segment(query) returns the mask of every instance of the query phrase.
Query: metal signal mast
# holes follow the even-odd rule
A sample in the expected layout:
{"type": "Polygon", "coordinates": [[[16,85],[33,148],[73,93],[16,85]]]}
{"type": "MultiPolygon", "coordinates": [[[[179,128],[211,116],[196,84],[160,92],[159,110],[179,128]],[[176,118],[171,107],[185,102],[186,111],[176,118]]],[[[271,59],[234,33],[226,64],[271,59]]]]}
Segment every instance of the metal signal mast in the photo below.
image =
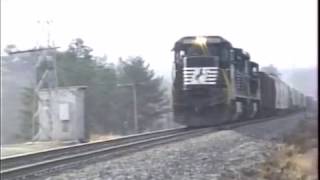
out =
{"type": "MultiPolygon", "coordinates": [[[[37,61],[35,65],[36,73],[36,84],[34,88],[34,105],[40,103],[46,107],[46,111],[49,121],[49,129],[45,129],[41,124],[39,121],[39,129],[38,133],[40,132],[47,135],[47,139],[51,139],[52,124],[57,118],[57,114],[54,109],[54,105],[56,101],[55,97],[56,89],[58,86],[58,82],[56,66],[56,50],[60,47],[53,47],[49,44],[51,43],[50,38],[50,29],[49,27],[52,21],[47,21],[43,22],[47,25],[47,47],[40,46],[33,49],[30,49],[21,51],[9,52],[8,54],[10,55],[28,53],[39,53],[37,61]],[[48,100],[42,100],[40,97],[40,89],[45,87],[48,91],[49,96],[48,100]],[[43,68],[40,73],[40,67],[43,68]]],[[[33,110],[32,125],[32,139],[37,140],[38,138],[36,132],[36,121],[39,117],[40,109],[39,105],[33,110]]],[[[42,22],[38,21],[38,25],[42,22]]]]}

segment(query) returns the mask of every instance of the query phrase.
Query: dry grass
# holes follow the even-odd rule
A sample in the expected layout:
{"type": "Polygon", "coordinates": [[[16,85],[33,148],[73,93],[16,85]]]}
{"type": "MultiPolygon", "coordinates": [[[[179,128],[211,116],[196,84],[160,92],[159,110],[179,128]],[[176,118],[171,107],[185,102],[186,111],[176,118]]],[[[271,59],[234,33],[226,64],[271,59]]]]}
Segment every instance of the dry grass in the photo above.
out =
{"type": "Polygon", "coordinates": [[[292,133],[284,136],[284,144],[280,146],[278,150],[274,152],[270,159],[262,165],[261,177],[262,179],[289,180],[309,180],[318,179],[317,172],[318,167],[317,159],[318,153],[317,133],[318,131],[317,126],[317,120],[310,120],[306,121],[302,121],[295,129],[292,133]]]}
{"type": "Polygon", "coordinates": [[[293,146],[284,146],[282,149],[275,153],[273,157],[270,160],[263,164],[261,174],[262,178],[267,180],[271,179],[280,180],[302,180],[317,179],[317,162],[315,157],[317,156],[317,150],[313,149],[304,154],[299,153],[297,148],[293,146]]]}
{"type": "Polygon", "coordinates": [[[59,143],[60,142],[51,141],[49,142],[28,142],[21,144],[15,144],[3,146],[1,146],[1,157],[5,157],[8,156],[21,154],[28,153],[36,152],[45,150],[49,149],[64,146],[59,143]]]}
{"type": "Polygon", "coordinates": [[[294,145],[299,151],[299,153],[304,153],[310,149],[317,147],[318,147],[318,140],[317,142],[318,134],[318,123],[316,119],[314,120],[309,120],[301,121],[299,124],[292,133],[285,135],[283,139],[284,142],[289,145],[294,145]]]}
{"type": "Polygon", "coordinates": [[[122,137],[120,135],[108,134],[94,134],[90,136],[90,142],[100,141],[105,140],[109,140],[118,138],[122,137]]]}
{"type": "MultiPolygon", "coordinates": [[[[34,152],[41,151],[53,148],[61,147],[66,145],[61,142],[57,141],[50,141],[48,142],[28,142],[20,144],[16,144],[4,146],[1,146],[1,157],[5,157],[8,156],[21,154],[34,152]]],[[[115,139],[120,137],[122,136],[110,134],[95,134],[90,136],[90,142],[115,139]]]]}

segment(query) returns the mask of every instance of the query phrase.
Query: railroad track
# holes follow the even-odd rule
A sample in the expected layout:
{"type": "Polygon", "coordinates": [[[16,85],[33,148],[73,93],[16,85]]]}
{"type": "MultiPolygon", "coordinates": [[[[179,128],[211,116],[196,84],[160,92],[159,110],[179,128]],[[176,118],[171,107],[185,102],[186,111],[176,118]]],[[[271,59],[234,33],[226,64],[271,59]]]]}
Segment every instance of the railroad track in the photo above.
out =
{"type": "Polygon", "coordinates": [[[110,159],[130,152],[139,151],[152,146],[184,139],[192,136],[196,136],[207,133],[212,132],[212,128],[180,128],[176,129],[164,130],[154,132],[128,136],[112,140],[91,143],[87,143],[65,147],[39,152],[9,157],[1,159],[1,179],[15,179],[23,178],[32,179],[36,176],[41,176],[41,175],[59,171],[60,170],[81,164],[83,164],[101,160],[101,158],[110,159]]]}
{"type": "Polygon", "coordinates": [[[108,160],[128,153],[133,152],[140,151],[153,146],[173,142],[222,130],[231,129],[251,124],[263,122],[274,119],[278,119],[280,117],[272,117],[268,118],[259,119],[242,122],[237,122],[230,124],[219,125],[207,128],[182,128],[159,131],[128,136],[121,138],[112,140],[95,142],[93,143],[87,143],[54,149],[40,152],[14,156],[1,159],[1,179],[34,179],[40,176],[47,175],[53,173],[57,173],[66,169],[104,160],[108,160]]]}

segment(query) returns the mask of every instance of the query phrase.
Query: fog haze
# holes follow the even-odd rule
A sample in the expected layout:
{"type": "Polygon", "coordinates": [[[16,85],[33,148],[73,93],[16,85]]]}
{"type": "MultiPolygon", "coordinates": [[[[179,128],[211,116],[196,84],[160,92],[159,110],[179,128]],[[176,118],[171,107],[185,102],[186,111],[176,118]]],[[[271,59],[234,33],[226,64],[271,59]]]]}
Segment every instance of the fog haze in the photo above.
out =
{"type": "Polygon", "coordinates": [[[109,61],[116,61],[118,57],[135,56],[139,55],[145,58],[158,73],[165,74],[170,73],[171,69],[172,56],[171,49],[175,41],[182,36],[191,35],[220,35],[226,38],[236,47],[242,48],[251,54],[252,60],[256,61],[262,66],[273,64],[279,68],[307,68],[316,66],[317,48],[316,0],[271,0],[265,1],[245,0],[241,1],[233,0],[219,1],[215,0],[185,1],[150,1],[144,0],[130,1],[126,0],[112,1],[83,0],[79,1],[72,0],[68,1],[54,0],[31,0],[27,1],[17,0],[2,0],[1,13],[1,22],[2,26],[1,37],[2,48],[7,44],[15,44],[21,49],[33,47],[37,44],[46,44],[47,38],[46,29],[37,23],[38,20],[53,20],[50,27],[51,39],[57,46],[66,47],[73,38],[81,37],[90,46],[94,49],[94,53],[100,55],[107,54],[109,61]]]}
{"type": "MultiPolygon", "coordinates": [[[[252,0],[208,0],[188,1],[178,0],[174,1],[122,0],[113,1],[83,0],[70,0],[66,1],[58,0],[1,0],[1,52],[9,44],[14,44],[21,50],[32,48],[36,46],[47,46],[48,32],[50,45],[60,46],[62,51],[67,48],[72,39],[77,38],[83,39],[85,44],[93,48],[93,54],[100,56],[106,55],[109,62],[116,62],[119,57],[140,56],[159,74],[166,78],[166,85],[170,87],[173,54],[171,50],[175,42],[183,36],[202,35],[219,35],[230,41],[234,47],[241,48],[250,53],[251,59],[256,62],[262,67],[272,64],[280,70],[283,79],[292,86],[310,96],[317,97],[317,13],[317,0],[266,0],[262,1],[252,0]],[[38,23],[50,20],[51,24],[49,29],[38,23]]],[[[16,113],[22,106],[18,95],[23,87],[30,86],[32,74],[30,64],[8,63],[3,65],[3,59],[1,63],[2,83],[2,110],[1,121],[7,123],[9,128],[2,128],[5,134],[9,134],[5,141],[13,141],[19,128],[20,120],[16,113]],[[30,76],[25,76],[26,72],[30,76]]]]}

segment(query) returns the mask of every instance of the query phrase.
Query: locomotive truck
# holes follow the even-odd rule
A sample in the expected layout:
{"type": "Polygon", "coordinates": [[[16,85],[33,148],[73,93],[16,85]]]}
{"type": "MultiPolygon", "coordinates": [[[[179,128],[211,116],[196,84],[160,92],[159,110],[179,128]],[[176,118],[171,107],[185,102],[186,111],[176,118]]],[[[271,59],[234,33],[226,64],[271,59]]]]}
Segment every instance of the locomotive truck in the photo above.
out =
{"type": "Polygon", "coordinates": [[[178,123],[192,127],[209,126],[237,121],[269,116],[286,113],[298,110],[305,108],[306,104],[304,95],[298,91],[290,87],[273,74],[264,73],[259,70],[259,64],[251,60],[249,54],[242,49],[233,47],[232,44],[221,36],[188,36],[182,38],[176,42],[173,49],[174,53],[173,84],[172,92],[174,120],[178,123]]]}

